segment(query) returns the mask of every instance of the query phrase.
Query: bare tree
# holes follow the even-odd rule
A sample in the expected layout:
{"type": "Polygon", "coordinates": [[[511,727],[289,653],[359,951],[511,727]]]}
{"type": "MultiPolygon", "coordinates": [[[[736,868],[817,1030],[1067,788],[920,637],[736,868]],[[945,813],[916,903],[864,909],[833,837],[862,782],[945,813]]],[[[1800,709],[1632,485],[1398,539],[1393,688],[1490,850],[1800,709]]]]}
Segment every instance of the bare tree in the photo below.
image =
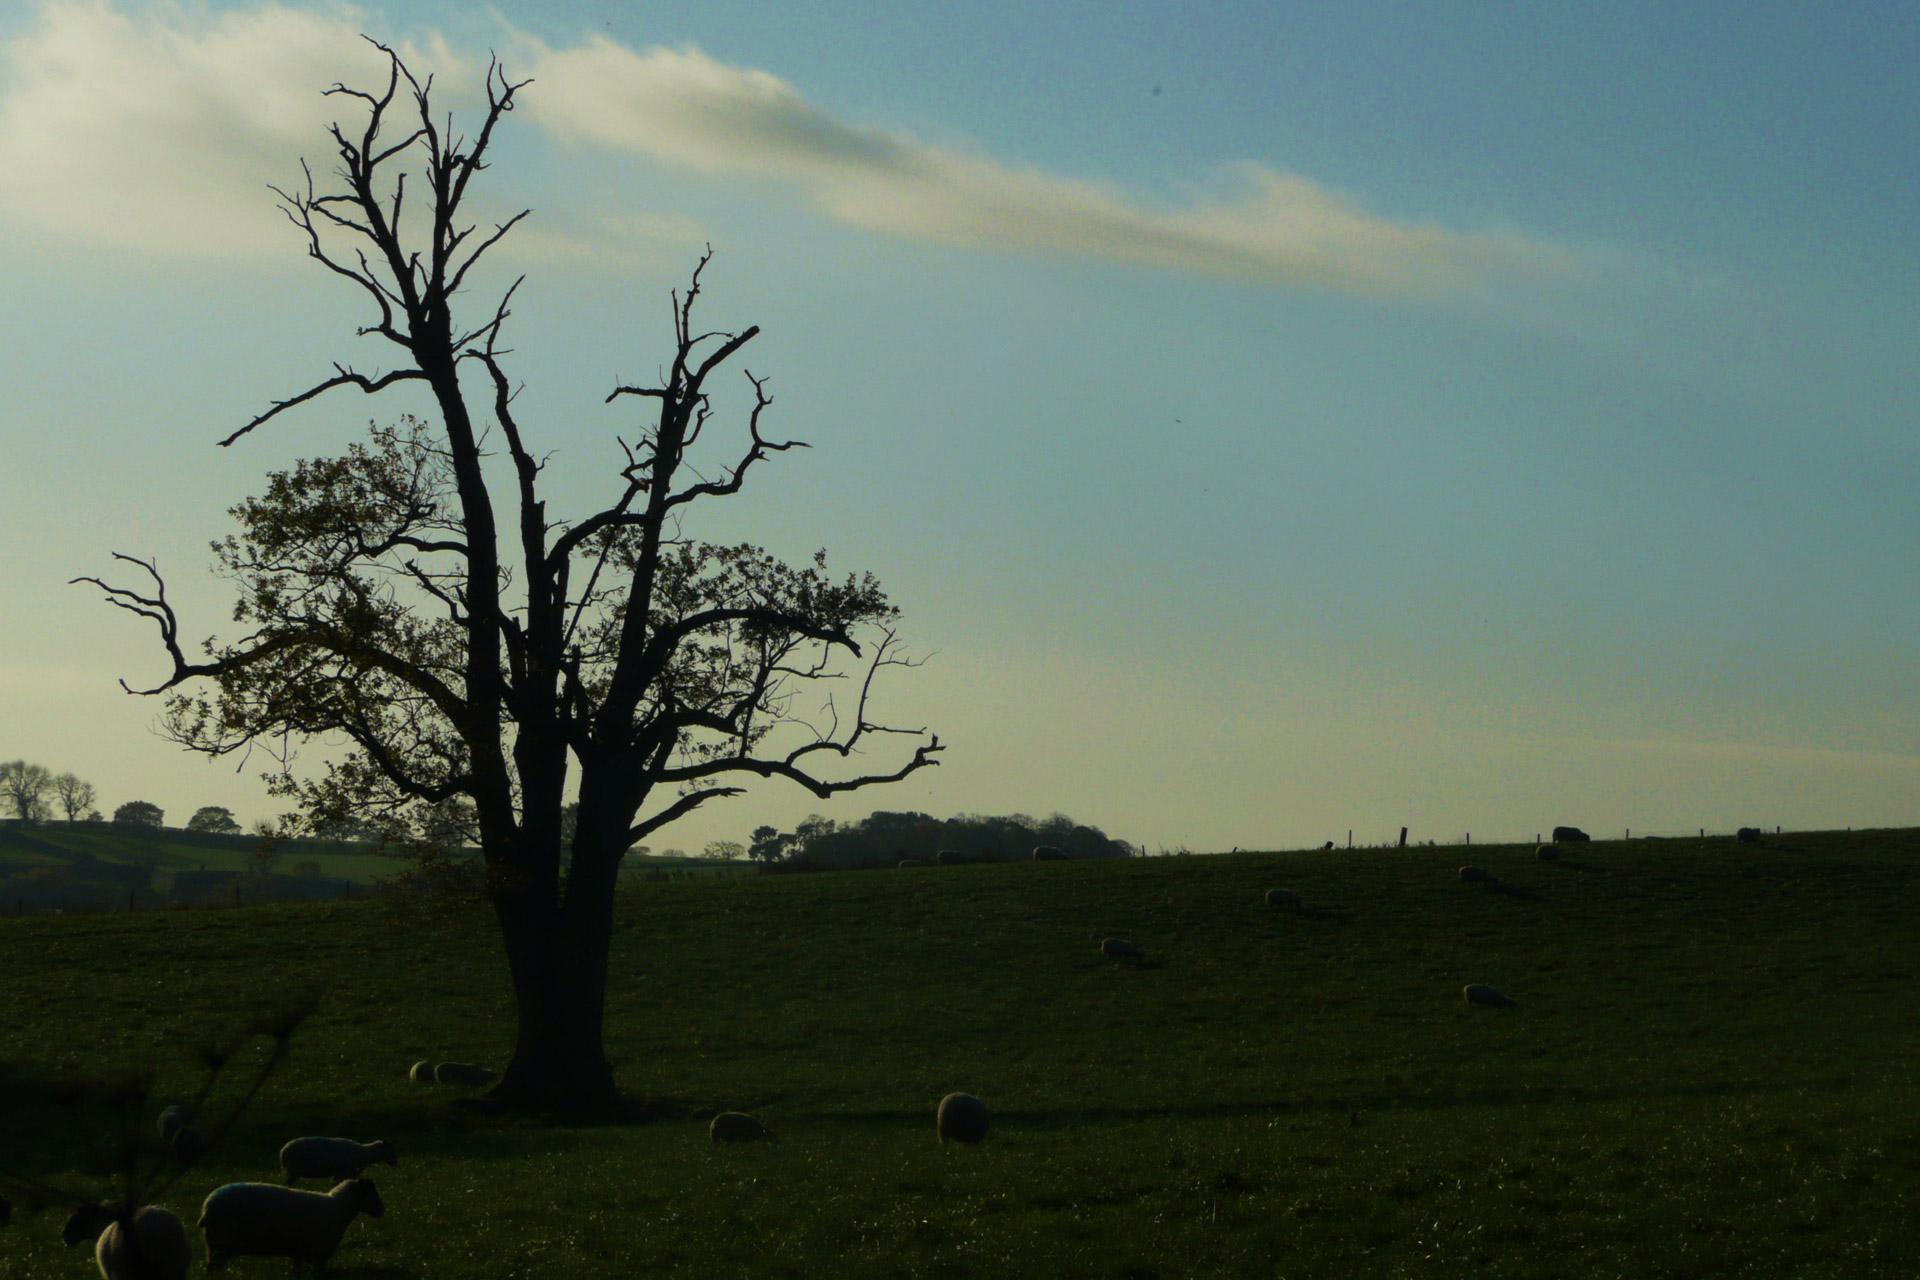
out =
{"type": "Polygon", "coordinates": [[[0,763],[0,794],[21,820],[29,823],[41,820],[45,815],[45,794],[52,783],[52,776],[47,768],[21,759],[0,763]]]}
{"type": "Polygon", "coordinates": [[[527,444],[501,340],[517,280],[477,322],[455,318],[455,300],[477,263],[525,214],[480,233],[462,211],[498,126],[524,87],[490,66],[485,117],[470,139],[436,116],[423,83],[385,46],[391,69],[383,90],[331,89],[366,117],[356,128],[332,127],[337,185],[283,192],[284,208],[316,262],[363,292],[374,314],[362,333],[383,339],[403,357],[393,371],[366,375],[349,366],[270,407],[225,439],[225,445],[336,387],[371,393],[415,383],[431,394],[438,421],[405,419],[345,453],[271,475],[265,494],[234,509],[242,530],[216,546],[219,565],[238,585],[244,637],[190,659],[156,565],[121,555],[145,580],[129,588],[88,577],[114,605],[156,622],[173,669],[145,694],[168,694],[167,726],[183,745],[213,755],[342,735],[354,750],[316,777],[281,771],[275,784],[313,819],[430,812],[453,800],[468,806],[515,986],[518,1029],[513,1058],[494,1096],[513,1106],[577,1109],[618,1098],[601,1042],[614,888],[624,852],[652,832],[756,779],[786,779],[821,797],[902,778],[935,762],[939,739],[870,719],[868,697],[881,670],[908,664],[896,642],[897,613],[872,575],[834,577],[821,554],[795,567],[754,546],[713,544],[682,536],[686,510],[739,492],[751,467],[800,443],[766,438],[767,381],[745,372],[742,445],[709,477],[687,459],[716,418],[713,378],[760,330],[705,331],[694,322],[706,256],[672,306],[674,349],[657,383],[615,386],[606,399],[652,406],[636,440],[622,444],[613,501],[572,523],[551,519],[541,489],[544,460],[527,444]],[[898,733],[912,740],[888,765],[866,770],[858,757],[898,733]],[[567,862],[562,859],[563,806],[576,768],[578,805],[567,862]],[[483,419],[490,414],[505,459],[482,449],[483,419]],[[476,403],[459,375],[469,368],[483,393],[476,403]]]}
{"type": "Polygon", "coordinates": [[[51,782],[52,790],[69,823],[75,822],[93,810],[97,798],[94,786],[70,772],[56,775],[51,782]]]}

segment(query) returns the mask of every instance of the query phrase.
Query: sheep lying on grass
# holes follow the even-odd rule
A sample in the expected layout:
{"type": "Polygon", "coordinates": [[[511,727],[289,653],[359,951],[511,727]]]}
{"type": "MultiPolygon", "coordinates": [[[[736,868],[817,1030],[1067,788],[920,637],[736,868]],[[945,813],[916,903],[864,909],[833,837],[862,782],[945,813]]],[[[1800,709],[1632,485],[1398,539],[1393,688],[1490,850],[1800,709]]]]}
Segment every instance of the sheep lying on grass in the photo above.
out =
{"type": "Polygon", "coordinates": [[[1535,852],[1536,861],[1543,863],[1556,863],[1559,859],[1559,851],[1557,845],[1550,843],[1545,843],[1537,846],[1535,852]]]}
{"type": "Polygon", "coordinates": [[[130,1226],[117,1220],[111,1221],[99,1235],[95,1252],[96,1265],[105,1280],[186,1280],[192,1261],[192,1252],[184,1226],[174,1214],[156,1206],[146,1206],[137,1211],[130,1226]]]}
{"type": "Polygon", "coordinates": [[[444,1084],[475,1085],[490,1083],[498,1078],[498,1073],[488,1068],[474,1064],[457,1062],[443,1062],[434,1067],[434,1078],[437,1083],[444,1084]]]}
{"type": "Polygon", "coordinates": [[[1464,1000],[1470,1005],[1477,1005],[1489,1007],[1517,1007],[1517,1003],[1494,988],[1485,984],[1468,984],[1463,989],[1464,1000]]]}
{"type": "Polygon", "coordinates": [[[1494,884],[1498,883],[1497,878],[1491,873],[1477,866],[1469,865],[1458,868],[1458,877],[1462,882],[1494,884]]]}
{"type": "Polygon", "coordinates": [[[915,858],[905,858],[899,860],[897,866],[902,869],[906,868],[923,867],[929,865],[926,860],[915,858]]]}
{"type": "Polygon", "coordinates": [[[1300,895],[1293,891],[1280,888],[1275,888],[1267,891],[1265,898],[1266,905],[1271,908],[1285,908],[1298,907],[1303,903],[1300,895]]]}
{"type": "Polygon", "coordinates": [[[171,1146],[178,1132],[186,1126],[189,1118],[187,1108],[182,1105],[173,1105],[161,1110],[156,1121],[157,1131],[163,1142],[171,1146]]]}
{"type": "Polygon", "coordinates": [[[264,1183],[233,1183],[220,1187],[207,1197],[199,1222],[207,1243],[207,1270],[220,1271],[231,1258],[241,1256],[275,1256],[307,1261],[322,1268],[338,1248],[350,1221],[362,1211],[375,1219],[384,1215],[384,1206],[371,1179],[357,1178],[341,1182],[325,1195],[264,1183]]]}
{"type": "Polygon", "coordinates": [[[1120,938],[1107,938],[1101,944],[1101,952],[1104,957],[1111,959],[1126,959],[1138,962],[1143,960],[1143,954],[1140,948],[1131,942],[1120,938]]]}
{"type": "Polygon", "coordinates": [[[1066,855],[1056,847],[1048,846],[1040,846],[1033,849],[1030,860],[1037,861],[1043,861],[1066,860],[1066,855]]]}
{"type": "Polygon", "coordinates": [[[364,1144],[349,1139],[326,1137],[304,1137],[289,1141],[279,1151],[279,1165],[289,1186],[304,1178],[319,1178],[330,1182],[360,1176],[369,1165],[377,1162],[397,1167],[397,1157],[391,1144],[383,1140],[364,1144]]]}
{"type": "Polygon", "coordinates": [[[983,1102],[974,1095],[957,1092],[945,1096],[938,1105],[936,1120],[938,1138],[943,1144],[950,1140],[970,1145],[980,1142],[987,1135],[989,1127],[988,1114],[983,1102]]]}
{"type": "Polygon", "coordinates": [[[418,1084],[429,1084],[435,1082],[435,1069],[437,1064],[426,1060],[414,1063],[410,1070],[409,1075],[411,1082],[418,1084]]]}
{"type": "Polygon", "coordinates": [[[715,1116],[709,1126],[709,1140],[716,1145],[755,1141],[777,1141],[777,1135],[754,1116],[738,1112],[724,1112],[715,1116]]]}

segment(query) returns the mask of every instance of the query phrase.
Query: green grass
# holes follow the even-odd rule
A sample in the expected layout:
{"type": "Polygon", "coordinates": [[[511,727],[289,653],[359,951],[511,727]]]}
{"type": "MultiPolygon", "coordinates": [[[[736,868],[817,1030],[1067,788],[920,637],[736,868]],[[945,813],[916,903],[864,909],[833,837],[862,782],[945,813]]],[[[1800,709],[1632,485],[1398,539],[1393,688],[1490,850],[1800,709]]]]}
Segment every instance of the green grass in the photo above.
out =
{"type": "MultiPolygon", "coordinates": [[[[175,1091],[194,1080],[187,1047],[257,1002],[324,980],[324,1004],[231,1142],[165,1198],[189,1222],[214,1184],[272,1176],[279,1142],[310,1131],[393,1140],[403,1163],[375,1171],[389,1215],[353,1225],[335,1267],[361,1277],[858,1276],[1910,1276],[1920,1270],[1920,929],[1920,832],[1781,836],[1756,849],[1721,840],[1595,844],[1558,868],[1533,863],[1529,850],[1474,846],[1471,857],[1511,883],[1507,894],[1457,882],[1458,848],[961,867],[634,884],[622,894],[613,959],[609,1047],[624,1085],[653,1104],[647,1123],[581,1127],[489,1119],[405,1078],[419,1057],[502,1061],[513,1029],[503,962],[488,916],[372,902],[0,922],[0,1076],[27,1063],[152,1061],[175,1091]],[[935,1101],[954,1088],[977,1092],[994,1112],[994,1132],[979,1149],[940,1149],[932,1133],[935,1101]],[[753,1109],[779,1128],[779,1145],[713,1150],[700,1117],[714,1108],[753,1109]],[[1146,949],[1145,968],[1099,963],[1097,941],[1118,933],[1146,949]],[[1459,989],[1488,981],[1522,1002],[1515,1010],[1467,1009],[1459,989]],[[1277,884],[1303,893],[1307,912],[1269,913],[1259,895],[1277,884]]],[[[91,1261],[58,1248],[59,1213],[20,1213],[0,1234],[0,1275],[90,1276],[91,1261]]],[[[37,1172],[84,1184],[51,1117],[0,1120],[0,1144],[37,1172]]],[[[284,1261],[236,1262],[238,1277],[286,1275],[284,1261]]]]}
{"type": "MultiPolygon", "coordinates": [[[[17,823],[0,824],[0,867],[19,871],[41,866],[68,866],[76,855],[88,855],[106,864],[135,865],[151,859],[162,883],[174,872],[200,870],[237,872],[249,868],[258,842],[256,836],[198,833],[172,828],[145,828],[113,823],[69,823],[54,821],[28,827],[17,823]]],[[[396,857],[373,853],[368,845],[338,841],[298,840],[285,843],[276,869],[287,872],[302,861],[316,861],[326,877],[368,884],[379,878],[393,875],[402,865],[396,857]]]]}

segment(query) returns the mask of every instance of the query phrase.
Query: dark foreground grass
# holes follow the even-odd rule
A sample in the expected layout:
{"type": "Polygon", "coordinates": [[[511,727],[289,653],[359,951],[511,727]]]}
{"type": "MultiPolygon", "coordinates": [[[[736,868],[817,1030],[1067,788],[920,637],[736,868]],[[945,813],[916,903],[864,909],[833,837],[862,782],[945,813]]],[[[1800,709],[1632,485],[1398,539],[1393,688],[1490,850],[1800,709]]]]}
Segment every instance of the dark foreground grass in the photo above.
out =
{"type": "MultiPolygon", "coordinates": [[[[391,1139],[403,1163],[375,1170],[389,1216],[354,1224],[335,1266],[366,1277],[883,1276],[1911,1276],[1920,1271],[1920,927],[1920,833],[1784,836],[1755,849],[1720,840],[1597,844],[1556,868],[1519,849],[1473,848],[1507,891],[1458,883],[1459,850],[1373,851],[950,868],[636,885],[622,897],[614,954],[610,1052],[647,1120],[582,1127],[489,1118],[405,1077],[418,1057],[501,1061],[512,1033],[503,961],[487,915],[379,902],[0,922],[0,1096],[28,1064],[153,1062],[174,1090],[195,1080],[187,1049],[255,1003],[321,984],[322,1008],[229,1144],[165,1198],[189,1222],[213,1185],[272,1175],[279,1142],[309,1132],[391,1139]],[[979,1093],[994,1112],[994,1133],[979,1149],[940,1149],[933,1136],[934,1103],[954,1088],[979,1093]],[[779,1128],[779,1145],[713,1150],[701,1118],[715,1108],[753,1109],[779,1128]],[[1471,981],[1492,982],[1522,1003],[1514,1010],[1468,1009],[1458,992],[1471,981]],[[1144,968],[1100,963],[1097,942],[1117,933],[1145,948],[1144,968]],[[1305,895],[1305,912],[1268,912],[1260,894],[1282,884],[1305,895]]],[[[0,1227],[0,1276],[86,1276],[92,1262],[57,1245],[58,1212],[0,1227]]],[[[11,1159],[76,1186],[85,1182],[53,1116],[15,1114],[0,1133],[11,1159]]],[[[281,1276],[286,1262],[241,1260],[234,1276],[281,1276]]]]}

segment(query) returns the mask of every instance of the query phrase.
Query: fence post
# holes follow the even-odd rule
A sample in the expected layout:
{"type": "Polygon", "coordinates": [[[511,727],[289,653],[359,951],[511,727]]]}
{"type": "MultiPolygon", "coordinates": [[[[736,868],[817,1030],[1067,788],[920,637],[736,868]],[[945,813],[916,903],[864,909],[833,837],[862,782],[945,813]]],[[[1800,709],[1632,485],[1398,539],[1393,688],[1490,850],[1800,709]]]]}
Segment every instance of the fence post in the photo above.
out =
{"type": "Polygon", "coordinates": [[[1403,826],[1400,830],[1398,846],[1404,849],[1407,840],[1408,828],[1403,826]]]}

